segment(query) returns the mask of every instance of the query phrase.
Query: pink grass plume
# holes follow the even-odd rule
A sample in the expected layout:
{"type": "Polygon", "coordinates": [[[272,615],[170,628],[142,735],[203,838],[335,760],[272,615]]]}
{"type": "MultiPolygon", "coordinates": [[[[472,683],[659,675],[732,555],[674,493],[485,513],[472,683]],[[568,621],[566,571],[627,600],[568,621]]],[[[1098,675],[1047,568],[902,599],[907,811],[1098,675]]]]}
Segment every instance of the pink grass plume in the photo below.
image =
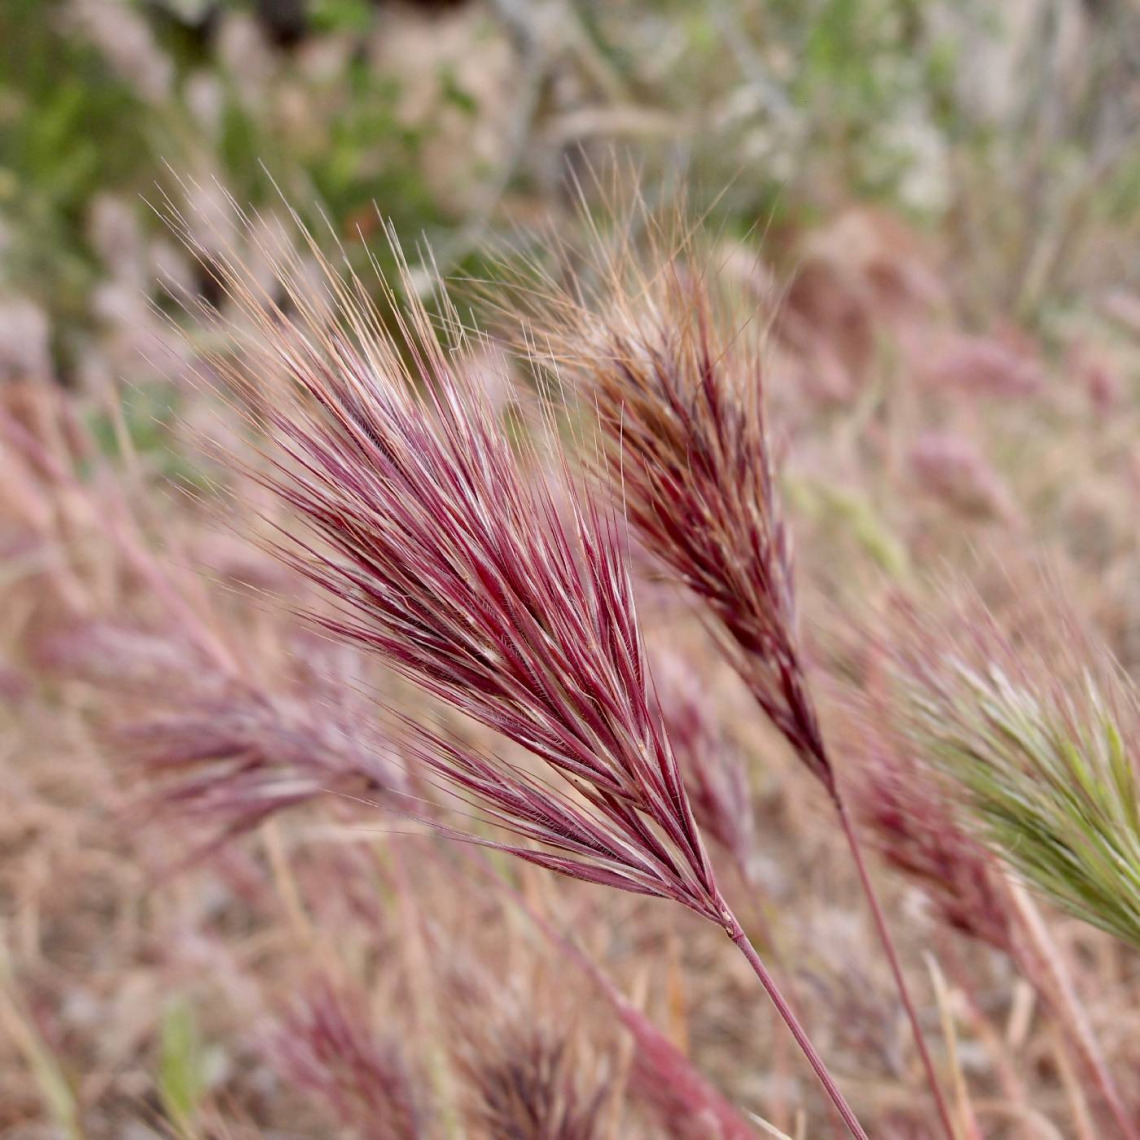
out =
{"type": "MultiPolygon", "coordinates": [[[[335,609],[311,616],[326,632],[376,655],[431,696],[521,748],[530,760],[484,750],[445,733],[409,722],[406,755],[444,791],[497,827],[497,839],[465,827],[450,833],[578,879],[674,901],[722,927],[743,951],[854,1136],[866,1134],[720,893],[668,733],[657,713],[630,580],[624,519],[612,507],[584,495],[556,450],[553,471],[534,454],[544,434],[511,435],[465,363],[470,350],[457,314],[444,298],[442,317],[433,322],[422,305],[399,306],[390,290],[382,312],[355,276],[342,277],[328,266],[320,289],[285,259],[277,266],[289,300],[288,314],[255,285],[234,257],[214,259],[221,282],[240,312],[241,354],[213,361],[222,382],[245,401],[256,429],[268,437],[266,464],[254,474],[292,509],[302,533],[281,538],[280,556],[322,588],[335,609]]],[[[175,215],[173,223],[193,249],[192,231],[175,215]]]]}

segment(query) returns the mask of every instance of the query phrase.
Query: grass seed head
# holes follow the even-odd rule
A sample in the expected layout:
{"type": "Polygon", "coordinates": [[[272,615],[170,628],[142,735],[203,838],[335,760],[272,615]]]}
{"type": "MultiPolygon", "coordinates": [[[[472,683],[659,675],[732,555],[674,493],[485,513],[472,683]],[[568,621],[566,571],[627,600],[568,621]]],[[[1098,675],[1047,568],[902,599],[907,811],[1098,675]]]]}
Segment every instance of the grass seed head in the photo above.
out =
{"type": "Polygon", "coordinates": [[[215,362],[221,376],[244,397],[271,442],[261,479],[292,510],[304,533],[282,542],[281,555],[322,588],[336,609],[314,618],[326,631],[377,656],[438,700],[515,743],[545,766],[537,771],[417,726],[408,750],[445,790],[479,809],[514,838],[501,846],[535,863],[586,880],[673,899],[719,922],[725,913],[671,746],[651,701],[651,685],[635,609],[623,522],[615,512],[573,493],[565,464],[537,462],[537,438],[512,436],[476,380],[457,313],[445,305],[439,322],[419,302],[378,309],[359,280],[325,267],[323,290],[286,261],[278,270],[289,300],[284,308],[251,285],[241,266],[223,255],[216,264],[245,332],[242,355],[215,362]]]}
{"type": "Polygon", "coordinates": [[[306,1091],[342,1124],[368,1140],[422,1140],[432,1134],[411,1073],[397,1043],[378,1038],[361,1013],[368,1007],[364,995],[346,993],[322,978],[300,996],[272,1030],[266,1048],[277,1070],[292,1084],[306,1091]]]}
{"type": "Polygon", "coordinates": [[[655,700],[678,759],[695,815],[703,834],[715,840],[747,877],[755,852],[755,831],[752,794],[743,756],[724,731],[703,681],[685,660],[673,654],[658,653],[654,658],[655,700]]]}
{"type": "Polygon", "coordinates": [[[590,1073],[575,1039],[538,1026],[517,1021],[497,1026],[486,1026],[478,1041],[472,1041],[461,1062],[468,1089],[468,1120],[476,1135],[513,1140],[600,1140],[607,1135],[606,1109],[611,1094],[610,1081],[602,1072],[590,1073]]]}
{"type": "Polygon", "coordinates": [[[538,367],[551,366],[572,380],[585,406],[596,411],[602,435],[595,469],[629,517],[644,545],[710,609],[726,649],[759,704],[813,773],[832,789],[833,777],[807,684],[797,629],[790,539],[783,521],[763,408],[763,372],[759,351],[748,328],[725,334],[723,313],[707,275],[697,271],[689,241],[660,236],[644,260],[625,244],[598,247],[593,265],[577,274],[574,293],[548,281],[518,288],[520,303],[530,308],[530,351],[538,367]]]}
{"type": "Polygon", "coordinates": [[[946,925],[999,950],[1012,950],[1011,921],[999,863],[961,818],[942,779],[907,753],[906,744],[893,736],[883,720],[884,709],[871,706],[866,709],[867,719],[851,749],[859,756],[859,777],[855,800],[862,823],[884,859],[922,889],[936,916],[946,925]]]}
{"type": "Polygon", "coordinates": [[[1085,635],[1063,609],[1050,608],[1016,631],[1007,631],[978,603],[938,629],[924,618],[921,629],[910,621],[896,643],[895,660],[903,730],[909,743],[954,782],[981,836],[1019,873],[1068,911],[1132,944],[1140,946],[1140,787],[1137,780],[1135,745],[1140,703],[1135,690],[1103,649],[1085,635]],[[1050,630],[1050,649],[1043,652],[1034,628],[1050,630]]]}

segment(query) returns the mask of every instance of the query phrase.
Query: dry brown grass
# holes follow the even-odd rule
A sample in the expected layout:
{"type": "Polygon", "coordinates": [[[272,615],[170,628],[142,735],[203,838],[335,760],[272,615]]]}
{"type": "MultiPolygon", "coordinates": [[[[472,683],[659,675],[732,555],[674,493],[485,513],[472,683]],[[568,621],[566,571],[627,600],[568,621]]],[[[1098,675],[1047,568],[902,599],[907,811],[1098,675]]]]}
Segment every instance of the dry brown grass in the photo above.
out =
{"type": "MultiPolygon", "coordinates": [[[[291,616],[297,605],[321,605],[312,588],[218,531],[213,498],[159,497],[160,481],[144,464],[107,462],[83,429],[93,398],[34,384],[6,387],[0,412],[0,853],[0,1134],[16,1137],[272,1136],[385,1135],[373,1109],[283,1064],[274,1032],[306,1033],[301,994],[332,994],[355,1027],[358,1056],[397,1058],[425,1107],[425,1136],[503,1136],[494,1114],[558,1082],[556,1117],[579,1128],[518,1136],[705,1137],[724,1125],[662,1102],[647,1043],[615,1017],[614,995],[545,930],[565,931],[723,1099],[795,1137],[830,1133],[822,1098],[723,934],[679,908],[492,860],[491,869],[388,807],[384,782],[319,780],[344,796],[290,782],[284,739],[313,751],[385,761],[375,699],[447,717],[357,650],[330,646],[291,616]],[[241,835],[186,867],[184,857],[234,821],[203,800],[196,828],[166,810],[159,823],[138,812],[141,774],[122,748],[124,727],[177,721],[192,735],[242,729],[201,756],[266,795],[303,800],[292,812],[239,818],[241,835]]],[[[848,692],[868,679],[867,647],[850,630],[900,589],[926,603],[931,565],[962,575],[999,615],[1012,612],[1002,552],[1012,540],[1059,565],[1072,604],[1088,616],[1130,673],[1140,664],[1135,576],[1136,406],[1130,390],[1140,356],[1132,336],[1091,316],[1073,338],[1109,354],[1123,380],[1113,389],[1062,355],[1005,332],[965,344],[947,305],[930,297],[939,269],[918,248],[879,238],[878,222],[854,220],[864,238],[849,263],[833,250],[795,284],[793,315],[775,323],[768,346],[770,411],[797,554],[806,667],[842,784],[864,789],[859,734],[847,727],[848,692]],[[930,431],[968,438],[1003,487],[1003,510],[975,510],[978,493],[950,468],[916,487],[912,456],[930,431]],[[836,328],[817,320],[813,289],[840,296],[851,318],[836,328]],[[821,394],[800,381],[822,359],[844,380],[821,394]]],[[[720,729],[746,764],[753,832],[744,875],[714,851],[724,891],[770,960],[873,1137],[936,1136],[920,1071],[844,845],[818,784],[754,707],[688,601],[657,581],[641,587],[642,624],[700,680],[720,729]]],[[[1004,1138],[1109,1136],[1113,1127],[1025,960],[979,940],[888,859],[874,871],[962,1135],[1004,1138]]],[[[1140,973],[1135,952],[1079,921],[1045,910],[1047,929],[1133,1116],[1140,1113],[1140,973]]],[[[228,508],[241,539],[261,529],[278,508],[262,500],[228,508]]],[[[448,723],[477,745],[492,743],[482,729],[448,723]]],[[[186,392],[193,414],[212,397],[186,392]]],[[[183,442],[205,471],[212,462],[183,442]]]]}

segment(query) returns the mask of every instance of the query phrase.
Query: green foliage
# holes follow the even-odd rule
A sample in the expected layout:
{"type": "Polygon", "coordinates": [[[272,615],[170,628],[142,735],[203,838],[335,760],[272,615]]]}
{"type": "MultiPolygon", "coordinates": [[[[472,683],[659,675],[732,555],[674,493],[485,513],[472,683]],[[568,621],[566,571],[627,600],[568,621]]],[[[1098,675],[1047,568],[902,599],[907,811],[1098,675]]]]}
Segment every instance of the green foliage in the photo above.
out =
{"type": "MultiPolygon", "coordinates": [[[[65,7],[59,0],[6,0],[0,7],[0,218],[10,239],[0,271],[9,288],[32,298],[49,312],[59,351],[80,343],[93,327],[88,298],[101,270],[85,238],[89,204],[98,192],[150,193],[166,159],[183,169],[203,142],[177,99],[164,106],[147,106],[111,71],[101,53],[64,21],[65,7]]],[[[242,106],[231,90],[224,107],[216,155],[218,176],[239,201],[259,206],[276,201],[274,182],[325,213],[351,245],[359,222],[370,226],[376,204],[404,231],[416,233],[445,220],[419,169],[424,130],[409,128],[397,118],[398,87],[363,55],[353,57],[333,87],[310,92],[331,108],[326,121],[312,137],[282,135],[269,114],[242,106]]],[[[370,0],[319,0],[312,9],[313,33],[364,33],[376,18],[370,0]]],[[[212,65],[210,52],[173,13],[148,9],[163,45],[182,69],[212,65]]],[[[473,98],[450,76],[439,77],[446,104],[473,116],[479,110],[473,98]]]]}
{"type": "Polygon", "coordinates": [[[310,23],[313,30],[319,32],[362,33],[369,29],[375,17],[375,8],[370,0],[314,0],[309,15],[310,23]]]}
{"type": "Polygon", "coordinates": [[[161,1026],[158,1089],[165,1112],[182,1137],[195,1135],[194,1124],[208,1085],[204,1062],[204,1052],[192,1008],[182,1000],[175,1000],[166,1007],[161,1026]]]}
{"type": "Polygon", "coordinates": [[[86,320],[86,295],[96,271],[84,234],[87,204],[98,189],[127,187],[148,164],[144,109],[129,90],[111,74],[97,52],[78,37],[60,31],[61,6],[51,0],[6,0],[0,18],[0,214],[11,234],[3,265],[4,283],[35,299],[56,317],[69,321],[86,320]]]}
{"type": "Polygon", "coordinates": [[[37,197],[73,219],[79,215],[93,184],[121,184],[140,168],[144,141],[140,125],[140,107],[132,92],[112,75],[97,52],[76,36],[59,31],[60,5],[42,0],[7,0],[0,42],[0,75],[3,79],[3,130],[0,134],[0,163],[14,174],[34,185],[37,197]]]}
{"type": "Polygon", "coordinates": [[[350,96],[342,112],[329,125],[327,144],[299,155],[302,163],[333,217],[344,220],[378,205],[397,222],[421,227],[440,217],[419,169],[419,153],[423,138],[421,131],[402,125],[396,113],[400,89],[390,78],[377,74],[365,59],[351,62],[347,76],[350,96]]]}
{"type": "Polygon", "coordinates": [[[213,489],[210,473],[202,468],[200,456],[191,457],[174,445],[173,433],[182,411],[182,393],[176,385],[162,379],[130,385],[122,390],[118,409],[114,412],[98,409],[89,416],[88,428],[101,454],[116,463],[122,460],[122,432],[131,451],[145,462],[150,473],[159,478],[204,493],[213,489]]]}
{"type": "MultiPolygon", "coordinates": [[[[162,450],[167,445],[168,433],[177,416],[179,400],[177,390],[166,381],[129,386],[123,390],[119,412],[132,448],[140,454],[162,450]]],[[[99,411],[92,416],[90,422],[91,434],[102,452],[109,456],[118,456],[120,448],[114,418],[110,412],[99,411]]]]}
{"type": "Polygon", "coordinates": [[[1123,159],[1106,184],[1096,204],[1098,210],[1113,222],[1126,223],[1140,212],[1140,156],[1131,152],[1123,159]]]}
{"type": "MultiPolygon", "coordinates": [[[[366,260],[358,242],[357,228],[376,229],[381,210],[401,232],[417,233],[446,221],[422,173],[420,161],[424,132],[401,123],[397,113],[400,89],[392,79],[376,71],[365,57],[349,61],[335,100],[337,108],[316,135],[286,139],[232,98],[225,104],[219,152],[227,186],[239,201],[257,206],[278,206],[278,188],[304,187],[302,194],[291,194],[315,231],[322,233],[330,221],[361,268],[366,260]]],[[[473,114],[471,99],[452,82],[451,100],[473,114]]],[[[371,251],[385,263],[386,244],[376,241],[371,251]]]]}
{"type": "Polygon", "coordinates": [[[931,82],[938,70],[927,67],[926,47],[919,42],[914,18],[907,18],[910,6],[891,0],[825,0],[807,32],[801,65],[793,85],[794,97],[812,113],[814,143],[826,146],[843,163],[852,186],[865,194],[895,196],[920,156],[897,137],[912,123],[931,131],[931,82]]]}

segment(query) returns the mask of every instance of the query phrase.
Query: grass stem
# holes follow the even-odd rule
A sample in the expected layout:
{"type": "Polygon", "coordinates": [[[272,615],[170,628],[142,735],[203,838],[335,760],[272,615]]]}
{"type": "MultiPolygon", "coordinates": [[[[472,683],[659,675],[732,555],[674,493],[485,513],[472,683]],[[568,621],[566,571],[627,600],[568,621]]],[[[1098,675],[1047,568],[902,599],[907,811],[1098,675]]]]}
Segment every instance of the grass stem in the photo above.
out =
{"type": "Polygon", "coordinates": [[[862,888],[868,902],[879,938],[885,952],[897,989],[911,1027],[916,1044],[943,1126],[950,1140],[954,1140],[957,1134],[916,1010],[903,974],[900,961],[876,891],[868,871],[856,830],[840,794],[835,792],[833,798],[862,888]]]}
{"type": "Polygon", "coordinates": [[[1122,1135],[1127,1140],[1140,1140],[1140,1130],[1130,1118],[1097,1039],[1062,956],[1030,895],[1020,883],[1010,881],[1010,897],[1021,921],[1020,927],[1029,944],[1029,952],[1038,963],[1046,995],[1056,1015],[1070,1031],[1072,1045],[1082,1059],[1122,1135]]]}
{"type": "Polygon", "coordinates": [[[823,1086],[852,1135],[860,1140],[868,1140],[867,1134],[829,1072],[826,1066],[779,989],[776,983],[740,925],[736,923],[728,933],[747,960],[823,1086]]]}

